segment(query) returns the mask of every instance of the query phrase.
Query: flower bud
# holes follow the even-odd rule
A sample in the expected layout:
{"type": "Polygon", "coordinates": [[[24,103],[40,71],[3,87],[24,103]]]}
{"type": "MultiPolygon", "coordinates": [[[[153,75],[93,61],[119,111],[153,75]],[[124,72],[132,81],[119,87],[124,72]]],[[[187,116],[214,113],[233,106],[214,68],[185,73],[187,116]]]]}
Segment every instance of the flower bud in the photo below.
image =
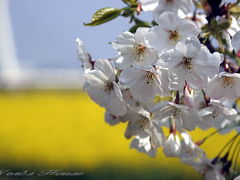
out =
{"type": "Polygon", "coordinates": [[[163,147],[163,151],[167,157],[175,157],[179,155],[180,155],[181,149],[181,144],[179,138],[176,134],[172,133],[171,133],[165,143],[163,147]]]}
{"type": "Polygon", "coordinates": [[[184,87],[184,99],[183,100],[185,105],[186,105],[190,107],[194,107],[194,100],[193,89],[190,88],[187,83],[186,83],[184,87]]]}

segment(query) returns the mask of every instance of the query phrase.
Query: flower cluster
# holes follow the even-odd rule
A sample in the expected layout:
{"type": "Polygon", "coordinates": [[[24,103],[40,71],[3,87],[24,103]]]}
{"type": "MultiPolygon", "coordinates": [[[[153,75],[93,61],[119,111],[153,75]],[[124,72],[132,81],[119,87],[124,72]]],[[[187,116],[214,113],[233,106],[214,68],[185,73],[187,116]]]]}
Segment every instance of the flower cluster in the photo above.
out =
{"type": "Polygon", "coordinates": [[[86,52],[81,41],[77,39],[78,55],[83,64],[85,81],[84,87],[93,101],[106,109],[105,121],[111,125],[115,125],[119,123],[127,123],[125,138],[132,139],[130,147],[154,157],[160,146],[167,157],[178,157],[183,162],[192,166],[208,180],[220,180],[234,176],[238,179],[236,172],[240,155],[240,113],[239,105],[240,91],[240,80],[239,67],[235,61],[240,55],[240,27],[236,19],[232,16],[226,18],[226,14],[213,18],[213,12],[208,12],[207,17],[197,12],[191,13],[193,6],[192,0],[140,0],[142,11],[153,11],[154,27],[139,27],[134,34],[127,31],[118,36],[111,44],[118,54],[114,59],[102,59],[92,60],[91,56],[86,52]],[[216,128],[216,132],[227,133],[231,130],[237,131],[237,135],[233,137],[216,158],[212,160],[208,159],[205,153],[199,146],[209,138],[204,138],[200,141],[194,142],[189,133],[197,128],[205,129],[216,128]],[[209,43],[211,26],[224,24],[227,18],[232,20],[227,28],[215,29],[215,39],[219,40],[219,50],[209,43]],[[169,128],[168,134],[164,133],[163,128],[169,128]]]}

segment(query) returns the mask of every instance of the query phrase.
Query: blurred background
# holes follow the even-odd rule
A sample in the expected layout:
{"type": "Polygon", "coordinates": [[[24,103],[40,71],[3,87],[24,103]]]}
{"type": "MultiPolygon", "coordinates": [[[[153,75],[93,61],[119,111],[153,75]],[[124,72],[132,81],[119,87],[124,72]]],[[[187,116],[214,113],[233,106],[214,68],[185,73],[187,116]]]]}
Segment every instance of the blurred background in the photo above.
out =
{"type": "MultiPolygon", "coordinates": [[[[144,154],[139,153],[129,148],[130,141],[124,138],[125,123],[112,128],[104,122],[104,109],[93,103],[87,95],[81,89],[83,81],[82,76],[81,64],[77,59],[75,41],[77,37],[84,41],[86,50],[91,53],[93,58],[103,58],[114,57],[116,53],[109,44],[117,36],[130,27],[127,20],[120,17],[116,20],[98,27],[84,27],[83,22],[89,22],[93,13],[100,8],[105,7],[123,8],[124,4],[119,0],[90,0],[86,1],[80,0],[0,0],[0,102],[0,170],[9,169],[17,171],[25,170],[34,171],[49,169],[55,169],[75,172],[83,172],[85,174],[76,178],[81,179],[182,179],[201,179],[200,175],[191,168],[180,163],[177,159],[164,157],[160,150],[156,158],[151,158],[144,154]]],[[[231,135],[225,136],[219,135],[212,138],[203,148],[207,150],[210,158],[216,154],[231,135]]],[[[212,130],[203,133],[197,130],[192,136],[197,140],[209,134],[212,130]]],[[[151,14],[143,14],[143,19],[151,19],[151,14]]],[[[0,176],[0,179],[13,179],[13,177],[0,176]]],[[[52,180],[54,176],[44,177],[52,180]]],[[[35,179],[39,177],[21,177],[35,179]]]]}

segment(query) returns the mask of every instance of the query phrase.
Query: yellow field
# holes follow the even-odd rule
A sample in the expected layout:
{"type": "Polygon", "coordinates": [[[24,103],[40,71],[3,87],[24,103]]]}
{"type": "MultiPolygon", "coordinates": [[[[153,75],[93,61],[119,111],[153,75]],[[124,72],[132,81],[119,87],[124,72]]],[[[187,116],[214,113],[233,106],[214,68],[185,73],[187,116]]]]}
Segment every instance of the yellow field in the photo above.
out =
{"type": "MultiPolygon", "coordinates": [[[[64,92],[58,91],[34,91],[32,92],[0,92],[0,115],[1,119],[0,130],[0,162],[9,163],[13,163],[20,167],[25,164],[39,167],[54,168],[63,168],[71,166],[78,167],[83,167],[89,169],[108,163],[116,163],[135,168],[149,165],[163,167],[170,169],[175,169],[180,166],[182,172],[195,172],[190,168],[181,164],[177,159],[169,158],[165,158],[159,150],[157,158],[151,158],[143,154],[129,148],[130,141],[125,139],[123,135],[126,124],[123,124],[112,127],[104,122],[104,109],[93,103],[86,94],[75,91],[68,91],[64,92]]],[[[203,147],[208,152],[210,157],[215,156],[229,137],[232,137],[233,133],[231,135],[225,136],[218,135],[208,141],[203,147]]],[[[200,135],[199,131],[194,133],[195,140],[198,140],[211,132],[211,130],[200,135]]]]}

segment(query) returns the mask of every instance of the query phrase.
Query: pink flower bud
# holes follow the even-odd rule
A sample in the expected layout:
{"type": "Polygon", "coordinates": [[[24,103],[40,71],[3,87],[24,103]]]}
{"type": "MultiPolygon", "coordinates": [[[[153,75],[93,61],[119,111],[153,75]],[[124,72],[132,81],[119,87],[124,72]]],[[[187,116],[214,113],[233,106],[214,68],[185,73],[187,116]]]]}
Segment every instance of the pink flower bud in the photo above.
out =
{"type": "Polygon", "coordinates": [[[187,83],[186,83],[184,87],[184,99],[183,100],[185,105],[187,105],[189,107],[194,107],[194,102],[193,89],[190,88],[187,83]]]}

